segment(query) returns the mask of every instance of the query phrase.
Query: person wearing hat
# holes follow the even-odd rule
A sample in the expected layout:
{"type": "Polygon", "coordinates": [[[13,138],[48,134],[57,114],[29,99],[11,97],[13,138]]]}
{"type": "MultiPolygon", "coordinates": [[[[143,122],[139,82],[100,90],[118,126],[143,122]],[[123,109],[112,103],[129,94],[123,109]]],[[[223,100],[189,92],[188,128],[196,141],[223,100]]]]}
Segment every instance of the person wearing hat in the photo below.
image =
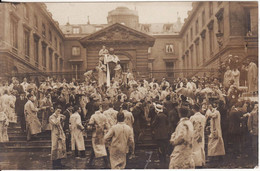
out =
{"type": "Polygon", "coordinates": [[[151,124],[152,132],[153,132],[153,136],[156,141],[158,148],[159,159],[161,163],[166,164],[166,156],[168,143],[168,139],[169,125],[168,118],[163,107],[163,105],[157,104],[154,103],[155,109],[157,115],[156,115],[154,120],[151,124]]]}
{"type": "Polygon", "coordinates": [[[201,167],[205,165],[205,152],[204,147],[205,143],[204,138],[204,131],[206,123],[206,119],[205,116],[200,113],[200,107],[198,104],[194,104],[193,106],[194,116],[193,114],[190,118],[191,123],[193,124],[194,130],[192,148],[193,146],[193,159],[195,163],[195,167],[201,168],[201,167]]]}
{"type": "Polygon", "coordinates": [[[135,141],[133,142],[137,143],[141,140],[142,140],[147,123],[144,112],[144,107],[142,103],[140,102],[134,101],[132,102],[133,104],[132,113],[134,118],[134,122],[133,126],[134,134],[135,141]]]}
{"type": "Polygon", "coordinates": [[[124,118],[125,120],[124,114],[120,111],[117,115],[117,124],[111,127],[108,132],[105,136],[104,138],[105,142],[111,142],[111,144],[109,148],[110,156],[111,169],[124,169],[126,165],[126,155],[128,151],[132,156],[134,153],[134,137],[132,129],[127,125],[124,122],[124,118]]]}
{"type": "Polygon", "coordinates": [[[137,87],[139,86],[137,84],[133,84],[133,90],[130,95],[130,98],[128,98],[132,101],[136,102],[140,102],[141,98],[142,100],[142,95],[141,94],[138,90],[137,87]]]}
{"type": "Polygon", "coordinates": [[[16,115],[20,117],[21,129],[24,133],[26,130],[26,124],[24,112],[24,107],[27,101],[26,94],[24,91],[20,93],[20,97],[19,95],[17,99],[16,98],[15,107],[15,111],[16,115]]]}
{"type": "Polygon", "coordinates": [[[74,151],[75,157],[78,157],[78,151],[80,152],[80,156],[81,158],[85,158],[86,157],[85,152],[85,146],[84,139],[83,135],[84,127],[82,124],[81,117],[79,113],[81,113],[81,109],[79,106],[75,105],[73,109],[74,113],[70,116],[69,122],[69,126],[71,135],[71,150],[74,151]]]}
{"type": "Polygon", "coordinates": [[[102,49],[99,51],[99,55],[100,57],[104,57],[104,56],[109,54],[108,50],[107,50],[105,45],[102,45],[102,49]]]}
{"type": "Polygon", "coordinates": [[[191,122],[187,116],[189,111],[185,107],[181,107],[180,110],[180,116],[181,118],[175,131],[171,136],[170,143],[173,145],[174,149],[170,157],[169,169],[194,169],[195,167],[194,161],[192,156],[193,152],[192,150],[193,134],[193,126],[191,122]]]}

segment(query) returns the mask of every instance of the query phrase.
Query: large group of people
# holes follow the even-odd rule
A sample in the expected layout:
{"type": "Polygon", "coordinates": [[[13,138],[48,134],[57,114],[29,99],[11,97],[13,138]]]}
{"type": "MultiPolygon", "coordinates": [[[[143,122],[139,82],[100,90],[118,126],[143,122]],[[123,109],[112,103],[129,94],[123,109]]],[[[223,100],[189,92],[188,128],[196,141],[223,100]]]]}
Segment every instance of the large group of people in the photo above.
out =
{"type": "MultiPolygon", "coordinates": [[[[215,162],[223,160],[223,156],[230,152],[235,153],[235,157],[241,157],[243,148],[251,151],[247,154],[257,156],[258,124],[258,102],[249,98],[243,100],[243,93],[248,92],[245,88],[240,88],[237,78],[237,69],[233,69],[228,77],[229,66],[222,82],[217,78],[195,76],[191,78],[178,78],[169,83],[164,77],[159,81],[153,78],[149,82],[144,78],[137,80],[131,72],[127,73],[127,79],[114,79],[115,75],[110,74],[109,87],[104,79],[100,79],[100,74],[95,75],[95,70],[84,73],[85,80],[81,82],[73,79],[69,82],[47,77],[37,86],[32,78],[28,84],[26,77],[20,84],[18,79],[13,77],[10,84],[6,79],[0,84],[0,142],[8,142],[7,130],[10,123],[17,123],[17,117],[20,121],[21,129],[26,133],[28,141],[35,140],[40,132],[51,131],[52,148],[51,155],[53,162],[53,168],[62,168],[61,159],[66,158],[67,153],[71,150],[76,158],[86,158],[85,151],[85,138],[90,132],[92,139],[92,148],[88,165],[92,167],[94,158],[103,158],[105,168],[120,169],[126,168],[128,158],[134,158],[135,146],[143,142],[147,126],[151,129],[152,134],[151,138],[158,146],[158,159],[165,168],[197,168],[204,167],[206,162],[215,162]],[[169,163],[166,156],[170,157],[169,163]]],[[[249,83],[250,92],[256,95],[255,83],[249,83]]],[[[109,64],[100,59],[100,65],[104,72],[109,64]]],[[[255,70],[256,65],[251,62],[248,69],[255,70]]],[[[108,53],[105,48],[99,53],[108,53]]],[[[250,77],[249,82],[255,79],[250,77]]]]}

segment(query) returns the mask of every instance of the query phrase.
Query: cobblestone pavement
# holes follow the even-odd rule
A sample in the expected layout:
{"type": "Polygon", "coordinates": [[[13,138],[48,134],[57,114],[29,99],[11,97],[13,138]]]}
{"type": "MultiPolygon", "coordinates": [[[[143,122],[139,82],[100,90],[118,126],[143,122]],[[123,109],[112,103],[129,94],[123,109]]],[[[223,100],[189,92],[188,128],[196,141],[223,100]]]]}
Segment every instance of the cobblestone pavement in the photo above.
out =
{"type": "MultiPolygon", "coordinates": [[[[19,169],[23,170],[24,169],[28,170],[29,169],[41,169],[39,170],[48,169],[52,169],[52,164],[50,158],[50,154],[47,152],[11,152],[7,153],[0,153],[0,170],[7,169],[13,169],[11,170],[19,169]]],[[[149,157],[149,152],[152,152],[151,159],[149,163],[146,168],[151,169],[164,169],[168,168],[169,157],[168,162],[164,165],[159,163],[156,150],[138,150],[136,153],[136,157],[128,161],[126,168],[131,169],[144,169],[146,164],[149,157]]],[[[230,155],[226,155],[222,161],[214,162],[207,162],[205,168],[254,168],[257,166],[258,160],[253,158],[249,156],[243,155],[239,158],[230,155]]],[[[88,164],[89,156],[89,152],[86,152],[88,156],[84,159],[79,159],[75,158],[70,154],[68,154],[68,157],[62,161],[62,164],[65,165],[65,169],[100,169],[104,168],[103,159],[94,159],[94,167],[91,168],[86,166],[88,164]]]]}

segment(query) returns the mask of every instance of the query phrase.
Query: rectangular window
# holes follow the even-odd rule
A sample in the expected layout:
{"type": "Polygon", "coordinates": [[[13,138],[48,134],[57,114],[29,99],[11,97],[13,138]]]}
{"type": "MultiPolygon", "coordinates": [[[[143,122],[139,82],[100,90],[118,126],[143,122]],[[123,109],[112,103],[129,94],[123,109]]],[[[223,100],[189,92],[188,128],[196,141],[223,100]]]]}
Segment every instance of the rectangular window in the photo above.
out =
{"type": "Polygon", "coordinates": [[[52,43],[52,33],[49,29],[49,42],[52,43]]]}
{"type": "Polygon", "coordinates": [[[183,69],[187,68],[186,67],[185,64],[186,64],[185,60],[185,56],[184,54],[183,61],[183,69]]]}
{"type": "Polygon", "coordinates": [[[29,55],[30,45],[30,32],[28,30],[24,30],[24,49],[25,57],[29,59],[29,55]]]}
{"type": "Polygon", "coordinates": [[[60,57],[60,71],[63,71],[63,61],[60,57]]]}
{"type": "Polygon", "coordinates": [[[206,25],[205,24],[205,10],[203,10],[202,15],[202,26],[206,25]]]}
{"type": "Polygon", "coordinates": [[[60,42],[59,44],[59,52],[61,56],[62,54],[62,46],[60,42]]]}
{"type": "Polygon", "coordinates": [[[52,58],[53,52],[50,48],[49,51],[49,69],[51,72],[53,68],[52,65],[53,65],[52,58]]]}
{"type": "Polygon", "coordinates": [[[188,33],[186,36],[186,47],[188,47],[188,33]]]}
{"type": "Polygon", "coordinates": [[[198,33],[199,25],[198,20],[197,18],[195,26],[195,31],[197,35],[198,33]]]}
{"type": "Polygon", "coordinates": [[[57,40],[56,36],[54,40],[55,40],[55,48],[57,49],[58,44],[57,40]]]}
{"type": "Polygon", "coordinates": [[[80,32],[80,28],[76,27],[74,28],[73,29],[73,34],[79,34],[80,32]]]}
{"type": "Polygon", "coordinates": [[[193,59],[194,55],[193,52],[194,54],[193,46],[190,50],[190,58],[191,62],[190,60],[191,67],[192,69],[194,64],[193,59]]]}
{"type": "Polygon", "coordinates": [[[214,43],[214,35],[213,30],[209,30],[209,34],[210,46],[210,53],[213,53],[214,43]]]}
{"type": "Polygon", "coordinates": [[[213,2],[211,0],[209,3],[209,16],[210,18],[213,14],[213,2]]]}
{"type": "Polygon", "coordinates": [[[39,50],[38,45],[39,39],[34,39],[34,58],[36,66],[38,66],[39,58],[39,50]]]}
{"type": "Polygon", "coordinates": [[[42,34],[45,38],[46,36],[46,27],[44,23],[42,23],[42,34]]]}
{"type": "Polygon", "coordinates": [[[182,46],[183,52],[182,50],[183,54],[185,50],[185,39],[184,41],[183,39],[182,46]]]}
{"type": "Polygon", "coordinates": [[[29,18],[29,8],[25,3],[24,5],[24,18],[28,20],[29,18]]]}
{"type": "Polygon", "coordinates": [[[196,66],[199,66],[200,62],[200,57],[199,46],[199,42],[195,44],[196,50],[196,66]]]}
{"type": "Polygon", "coordinates": [[[58,57],[59,56],[55,55],[55,67],[56,73],[58,70],[58,57]]]}
{"type": "Polygon", "coordinates": [[[190,39],[192,42],[193,38],[193,28],[191,28],[190,31],[190,39]]]}
{"type": "Polygon", "coordinates": [[[34,26],[37,30],[38,28],[38,19],[36,15],[34,15],[34,26]]]}
{"type": "Polygon", "coordinates": [[[202,38],[202,59],[204,64],[206,60],[205,54],[206,56],[206,51],[205,53],[206,47],[204,46],[206,46],[205,42],[205,38],[202,38]]]}
{"type": "Polygon", "coordinates": [[[174,62],[166,62],[166,65],[167,77],[173,77],[174,75],[173,70],[174,66],[174,62]]]}
{"type": "Polygon", "coordinates": [[[153,47],[149,47],[148,50],[148,54],[152,53],[151,52],[151,48],[153,47]]]}
{"type": "Polygon", "coordinates": [[[174,53],[174,48],[173,44],[167,44],[166,47],[166,53],[174,53]]]}
{"type": "Polygon", "coordinates": [[[80,54],[80,47],[76,46],[75,46],[73,47],[72,48],[72,56],[79,56],[80,54]]]}
{"type": "Polygon", "coordinates": [[[18,30],[17,32],[18,26],[17,21],[13,19],[11,19],[10,26],[11,44],[13,47],[17,49],[18,47],[18,30]]]}
{"type": "Polygon", "coordinates": [[[42,44],[42,64],[45,69],[46,67],[46,45],[44,44],[42,44]]]}

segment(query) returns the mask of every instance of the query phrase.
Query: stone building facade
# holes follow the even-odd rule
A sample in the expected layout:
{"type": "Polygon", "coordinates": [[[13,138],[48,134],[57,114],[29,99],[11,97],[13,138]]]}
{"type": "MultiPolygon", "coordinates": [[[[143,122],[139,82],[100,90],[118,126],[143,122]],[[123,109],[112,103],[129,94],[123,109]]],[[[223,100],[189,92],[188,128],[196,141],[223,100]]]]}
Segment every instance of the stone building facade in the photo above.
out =
{"type": "Polygon", "coordinates": [[[54,73],[63,71],[64,57],[64,50],[63,46],[64,36],[58,25],[58,23],[53,20],[50,12],[48,12],[44,3],[1,3],[0,6],[0,27],[0,76],[2,77],[19,76],[19,74],[23,76],[38,75],[43,75],[47,73],[56,74],[54,73]]]}
{"type": "Polygon", "coordinates": [[[221,1],[214,1],[204,2],[200,2],[192,2],[193,9],[188,13],[189,15],[184,24],[180,32],[180,35],[182,39],[181,46],[181,51],[178,62],[179,62],[177,66],[186,71],[179,75],[180,76],[204,75],[209,71],[215,71],[210,74],[217,74],[220,64],[226,60],[229,55],[238,56],[241,61],[248,59],[258,62],[258,2],[243,2],[221,1]]]}
{"type": "Polygon", "coordinates": [[[74,77],[81,79],[84,72],[93,68],[98,56],[98,51],[104,43],[108,48],[111,47],[115,48],[117,54],[122,61],[123,71],[129,69],[136,73],[138,77],[144,76],[148,78],[154,77],[158,79],[165,77],[170,80],[174,78],[183,76],[204,75],[207,73],[218,74],[218,69],[221,63],[225,61],[230,54],[239,56],[241,61],[248,59],[254,61],[258,61],[258,6],[257,2],[202,1],[200,2],[193,2],[193,7],[184,23],[181,22],[179,17],[175,23],[139,23],[139,18],[137,10],[131,10],[125,7],[119,7],[109,12],[107,18],[107,24],[91,24],[89,20],[84,24],[74,24],[58,25],[58,22],[54,21],[51,14],[47,9],[45,3],[4,3],[0,4],[0,20],[2,24],[0,26],[0,65],[1,77],[19,75],[55,75],[69,79],[74,77]],[[118,30],[122,38],[115,43],[102,39],[93,40],[97,33],[99,38],[107,34],[107,28],[112,28],[111,32],[118,30]],[[121,33],[126,32],[130,34],[144,38],[143,43],[135,44],[134,40],[130,40],[126,46],[121,33]],[[148,72],[143,74],[140,68],[144,69],[148,72]],[[135,60],[138,55],[141,56],[140,60],[135,60]],[[93,44],[88,38],[92,39],[91,41],[97,41],[93,44]]]}
{"type": "MultiPolygon", "coordinates": [[[[173,79],[174,75],[173,71],[177,64],[177,60],[179,55],[179,47],[180,38],[178,35],[182,25],[179,17],[175,23],[157,23],[145,24],[139,23],[139,18],[137,10],[131,10],[125,7],[118,7],[108,13],[107,20],[107,24],[90,24],[90,20],[83,24],[73,25],[69,23],[59,26],[64,34],[65,38],[64,44],[65,48],[65,70],[73,70],[74,75],[79,76],[85,71],[92,69],[94,65],[89,63],[93,58],[97,63],[98,53],[104,43],[108,48],[111,47],[115,48],[117,54],[121,60],[121,64],[125,72],[128,68],[129,69],[137,74],[137,77],[142,77],[144,74],[146,78],[155,77],[158,79],[165,77],[169,79],[173,79]],[[100,31],[102,33],[106,32],[106,28],[118,23],[122,24],[112,28],[123,27],[127,30],[130,30],[134,32],[138,35],[146,35],[146,37],[153,36],[155,39],[153,46],[149,46],[149,43],[145,43],[141,46],[130,41],[131,46],[117,45],[105,41],[99,40],[99,43],[91,44],[91,47],[86,46],[82,46],[78,40],[86,37],[90,37],[100,31]],[[138,53],[146,54],[145,55],[147,59],[147,64],[143,68],[150,74],[145,74],[139,71],[135,66],[139,65],[139,62],[134,63],[129,59],[135,58],[138,53]],[[72,54],[73,49],[78,49],[79,54],[76,56],[72,54]]],[[[141,65],[144,60],[142,60],[140,64],[141,65]]]]}

